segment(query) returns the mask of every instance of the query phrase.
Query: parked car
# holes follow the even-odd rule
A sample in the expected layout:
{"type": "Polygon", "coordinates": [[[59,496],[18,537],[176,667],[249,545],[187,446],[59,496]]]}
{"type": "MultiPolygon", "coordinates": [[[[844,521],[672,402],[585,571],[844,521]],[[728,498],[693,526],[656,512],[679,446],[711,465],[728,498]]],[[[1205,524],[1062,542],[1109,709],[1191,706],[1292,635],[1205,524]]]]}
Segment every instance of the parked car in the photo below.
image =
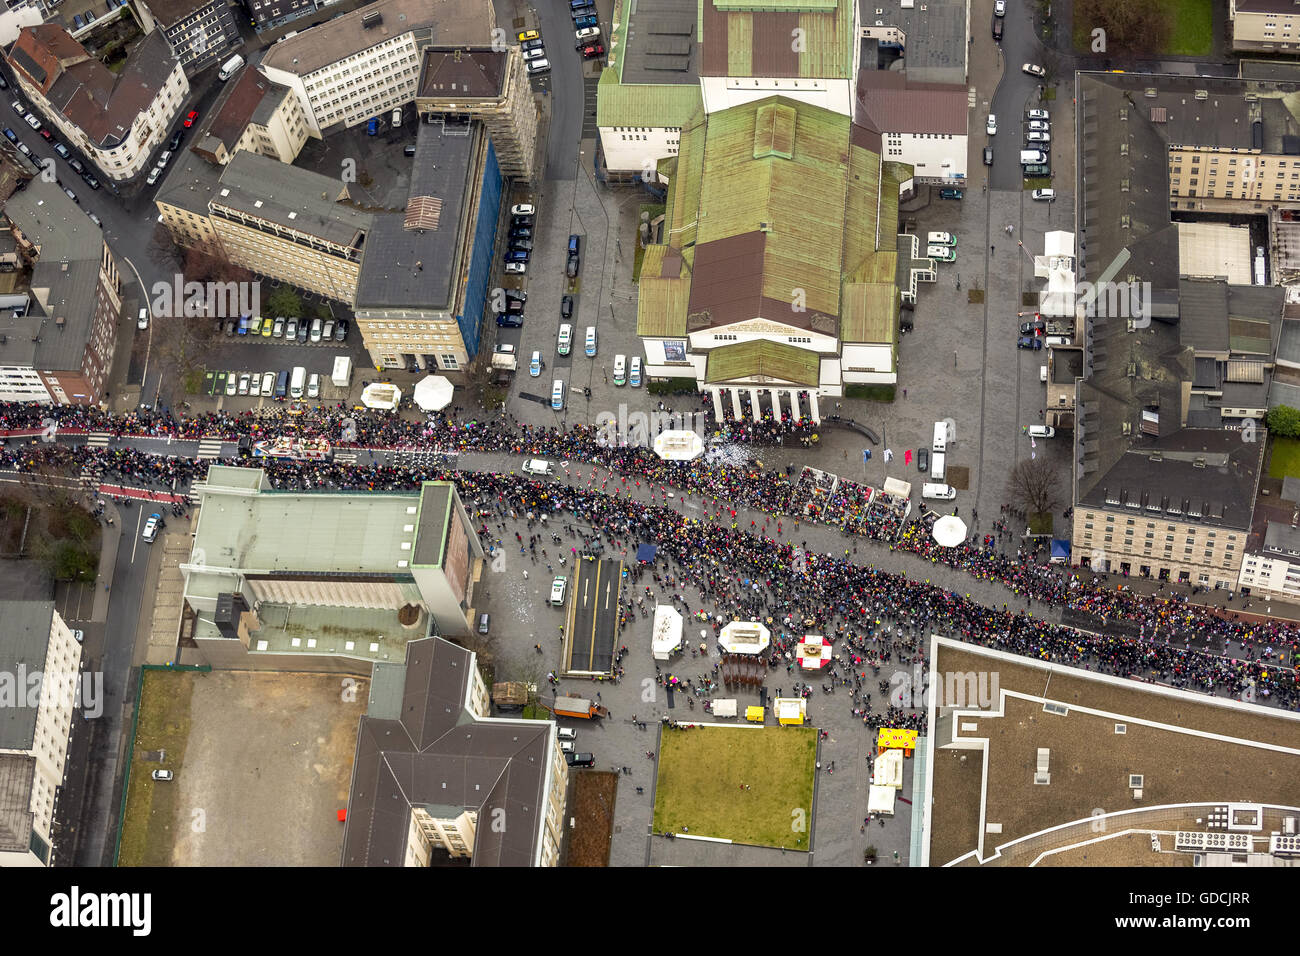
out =
{"type": "Polygon", "coordinates": [[[68,160],[69,167],[84,177],[86,170],[84,165],[75,157],[70,157],[68,160]]]}
{"type": "Polygon", "coordinates": [[[938,191],[941,199],[960,200],[963,198],[963,190],[954,188],[942,188],[938,191]]]}
{"type": "Polygon", "coordinates": [[[1025,63],[1022,67],[1022,71],[1027,74],[1035,76],[1040,78],[1045,76],[1046,70],[1041,66],[1030,63],[1025,63]]]}
{"type": "Polygon", "coordinates": [[[580,260],[577,254],[572,254],[567,257],[566,266],[566,276],[570,278],[576,277],[580,268],[580,260]]]}
{"type": "Polygon", "coordinates": [[[918,450],[917,457],[917,463],[918,471],[922,473],[928,472],[929,466],[929,450],[923,447],[918,450]]]}
{"type": "Polygon", "coordinates": [[[1028,321],[1020,324],[1019,330],[1021,335],[1041,335],[1045,334],[1045,323],[1041,321],[1028,321]]]}
{"type": "Polygon", "coordinates": [[[525,48],[522,52],[523,59],[527,62],[529,62],[545,58],[546,52],[540,43],[532,48],[525,48]]]}
{"type": "Polygon", "coordinates": [[[560,314],[563,319],[568,319],[572,317],[573,311],[573,297],[570,295],[563,295],[561,302],[561,307],[560,314]]]}
{"type": "Polygon", "coordinates": [[[615,386],[622,386],[626,384],[626,356],[622,354],[616,354],[614,360],[612,374],[613,382],[615,386]]]}
{"type": "Polygon", "coordinates": [[[598,16],[593,14],[588,14],[574,17],[574,25],[575,29],[598,26],[598,16]]]}
{"type": "Polygon", "coordinates": [[[332,341],[334,338],[334,320],[328,318],[324,323],[322,330],[322,341],[332,341]]]}
{"type": "Polygon", "coordinates": [[[12,129],[6,127],[3,131],[4,136],[12,142],[17,143],[19,139],[12,129]]]}
{"type": "Polygon", "coordinates": [[[511,228],[508,235],[510,239],[532,239],[532,228],[527,226],[516,227],[511,228]]]}
{"type": "Polygon", "coordinates": [[[173,771],[169,770],[154,770],[151,775],[152,779],[158,781],[171,781],[174,777],[173,771]]]}
{"type": "Polygon", "coordinates": [[[540,32],[534,29],[531,29],[517,33],[517,40],[522,43],[534,40],[540,40],[540,32]]]}
{"type": "Polygon", "coordinates": [[[521,249],[509,249],[504,255],[503,259],[507,264],[512,263],[526,263],[530,258],[530,251],[521,249]]]}
{"type": "Polygon", "coordinates": [[[224,329],[224,334],[228,337],[234,337],[238,324],[237,320],[231,318],[225,322],[224,329]]]}
{"type": "Polygon", "coordinates": [[[308,379],[306,396],[310,399],[318,399],[320,395],[320,377],[318,373],[312,373],[308,379]]]}
{"type": "Polygon", "coordinates": [[[178,149],[183,139],[184,133],[184,129],[177,129],[172,135],[168,143],[168,149],[174,151],[178,149]]]}
{"type": "Polygon", "coordinates": [[[226,396],[235,396],[237,393],[237,378],[236,373],[232,372],[227,373],[225,392],[226,396]]]}
{"type": "MultiPolygon", "coordinates": [[[[41,130],[42,126],[41,124],[35,115],[28,112],[24,118],[26,123],[34,130],[41,130]]],[[[46,136],[47,140],[52,138],[52,134],[46,136]]]]}
{"type": "Polygon", "coordinates": [[[994,9],[994,15],[998,17],[1004,17],[1006,12],[1006,0],[995,0],[994,9]]]}
{"type": "Polygon", "coordinates": [[[1026,128],[1030,131],[1050,132],[1050,125],[1047,121],[1037,120],[1028,120],[1026,123],[1026,128]]]}
{"type": "Polygon", "coordinates": [[[155,185],[163,171],[162,166],[155,166],[148,175],[146,181],[148,185],[155,185]]]}
{"type": "Polygon", "coordinates": [[[100,187],[100,183],[94,175],[88,171],[82,173],[82,180],[94,190],[98,190],[100,187]]]}
{"type": "Polygon", "coordinates": [[[309,325],[304,318],[299,323],[296,339],[299,344],[307,343],[309,334],[309,325]]]}
{"type": "Polygon", "coordinates": [[[164,168],[168,165],[173,155],[170,150],[165,150],[158,156],[158,163],[159,167],[164,168]]]}
{"type": "Polygon", "coordinates": [[[536,209],[534,205],[530,203],[523,203],[512,206],[511,211],[512,216],[532,216],[536,214],[536,209]]]}
{"type": "Polygon", "coordinates": [[[1048,188],[1034,189],[1031,193],[1032,199],[1037,200],[1052,201],[1056,198],[1054,189],[1048,188]]]}
{"type": "Polygon", "coordinates": [[[377,117],[371,117],[367,123],[367,134],[371,136],[377,135],[379,128],[379,121],[377,117]]]}
{"type": "Polygon", "coordinates": [[[541,369],[541,354],[539,350],[533,350],[529,364],[529,375],[532,377],[539,377],[541,369]]]}
{"type": "Polygon", "coordinates": [[[183,124],[183,128],[191,128],[199,115],[197,110],[192,110],[188,112],[183,124]]]}
{"type": "Polygon", "coordinates": [[[1050,438],[1055,437],[1055,427],[1038,424],[1028,426],[1028,433],[1030,437],[1037,438],[1050,438]]]}
{"type": "Polygon", "coordinates": [[[997,132],[997,121],[996,114],[990,113],[986,122],[986,135],[995,135],[997,132]]]}
{"type": "Polygon", "coordinates": [[[520,314],[505,313],[496,315],[496,322],[498,327],[513,328],[521,328],[524,323],[524,316],[520,314]]]}
{"type": "Polygon", "coordinates": [[[509,262],[505,264],[504,271],[509,274],[526,274],[527,270],[527,266],[526,262],[509,262]]]}
{"type": "Polygon", "coordinates": [[[276,317],[273,324],[272,336],[276,338],[283,338],[286,321],[284,317],[276,317]]]}
{"type": "Polygon", "coordinates": [[[927,257],[942,261],[955,261],[956,257],[956,250],[950,246],[942,245],[929,245],[927,248],[927,257]]]}
{"type": "Polygon", "coordinates": [[[244,373],[239,376],[237,389],[239,396],[248,395],[251,385],[251,375],[248,373],[244,373]]]}
{"type": "Polygon", "coordinates": [[[56,142],[53,146],[54,151],[62,158],[66,160],[70,158],[71,155],[69,150],[64,144],[56,142]]]}
{"type": "Polygon", "coordinates": [[[294,317],[289,317],[286,322],[283,335],[286,341],[292,340],[296,338],[298,327],[298,319],[294,317]]]}
{"type": "Polygon", "coordinates": [[[592,767],[595,762],[595,755],[589,752],[575,753],[565,753],[566,762],[569,766],[578,767],[592,767]]]}
{"type": "Polygon", "coordinates": [[[1049,143],[1051,138],[1049,133],[1033,131],[1025,134],[1025,141],[1030,144],[1039,143],[1044,144],[1049,143]]]}
{"type": "Polygon", "coordinates": [[[276,378],[276,372],[267,371],[261,376],[260,393],[261,397],[272,397],[275,388],[276,378]]]}
{"type": "Polygon", "coordinates": [[[271,317],[268,316],[263,319],[260,333],[262,337],[272,337],[274,323],[271,317]]]}
{"type": "Polygon", "coordinates": [[[139,310],[137,321],[137,328],[140,330],[144,330],[148,328],[149,315],[149,311],[146,306],[142,306],[139,310]]]}
{"type": "Polygon", "coordinates": [[[75,192],[69,188],[65,187],[64,186],[63,190],[65,194],[75,203],[79,203],[79,200],[75,192]]]}
{"type": "Polygon", "coordinates": [[[511,221],[512,227],[518,227],[523,226],[532,227],[534,224],[534,216],[530,214],[528,215],[513,215],[511,221]]]}
{"type": "Polygon", "coordinates": [[[347,336],[348,324],[346,319],[338,319],[334,333],[334,338],[336,342],[344,342],[347,336]]]}
{"type": "Polygon", "coordinates": [[[987,166],[992,166],[993,164],[994,155],[993,148],[987,146],[983,148],[983,164],[987,166]]]}
{"type": "Polygon", "coordinates": [[[323,324],[321,319],[317,318],[312,320],[310,328],[310,341],[313,343],[318,343],[321,341],[323,324]]]}
{"type": "Polygon", "coordinates": [[[600,35],[600,31],[598,27],[586,27],[575,30],[576,39],[581,42],[593,39],[600,35]]]}
{"type": "Polygon", "coordinates": [[[1048,110],[1040,109],[1029,109],[1026,114],[1027,118],[1031,120],[1050,120],[1050,115],[1048,110]]]}
{"type": "Polygon", "coordinates": [[[530,252],[534,250],[533,242],[528,239],[517,238],[509,240],[508,247],[512,252],[516,250],[530,252]]]}
{"type": "Polygon", "coordinates": [[[1030,164],[1023,167],[1023,175],[1026,177],[1047,177],[1051,175],[1049,164],[1030,164]]]}
{"type": "Polygon", "coordinates": [[[572,342],[572,325],[565,323],[559,326],[557,341],[557,354],[564,356],[570,354],[572,342]]]}
{"type": "Polygon", "coordinates": [[[1021,349],[1036,350],[1042,350],[1042,339],[1036,336],[1020,336],[1017,341],[1017,348],[1021,349]]]}
{"type": "Polygon", "coordinates": [[[640,387],[642,383],[641,373],[642,365],[640,356],[633,356],[630,365],[628,382],[631,387],[640,387]]]}
{"type": "Polygon", "coordinates": [[[526,302],[528,297],[526,290],[518,289],[505,289],[504,292],[505,297],[509,300],[516,300],[520,302],[526,302]]]}
{"type": "Polygon", "coordinates": [[[596,43],[597,44],[579,45],[577,48],[584,59],[594,59],[605,55],[605,48],[602,44],[596,43]]]}
{"type": "Polygon", "coordinates": [[[18,150],[28,157],[33,159],[33,154],[29,147],[23,142],[19,141],[17,145],[18,150]]]}

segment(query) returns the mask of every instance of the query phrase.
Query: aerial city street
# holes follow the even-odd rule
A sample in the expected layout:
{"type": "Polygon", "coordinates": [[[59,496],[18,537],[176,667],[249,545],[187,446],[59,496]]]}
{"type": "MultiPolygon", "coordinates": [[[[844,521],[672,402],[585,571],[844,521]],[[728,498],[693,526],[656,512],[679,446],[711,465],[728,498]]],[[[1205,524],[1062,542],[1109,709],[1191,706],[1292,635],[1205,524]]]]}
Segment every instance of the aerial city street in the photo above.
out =
{"type": "MultiPolygon", "coordinates": [[[[1282,867],[1300,858],[1300,39],[1300,12],[1274,0],[928,0],[85,0],[20,0],[0,14],[0,205],[0,826],[0,867],[1282,867]]],[[[1104,916],[1162,916],[1156,902],[1117,897],[1104,916]]]]}

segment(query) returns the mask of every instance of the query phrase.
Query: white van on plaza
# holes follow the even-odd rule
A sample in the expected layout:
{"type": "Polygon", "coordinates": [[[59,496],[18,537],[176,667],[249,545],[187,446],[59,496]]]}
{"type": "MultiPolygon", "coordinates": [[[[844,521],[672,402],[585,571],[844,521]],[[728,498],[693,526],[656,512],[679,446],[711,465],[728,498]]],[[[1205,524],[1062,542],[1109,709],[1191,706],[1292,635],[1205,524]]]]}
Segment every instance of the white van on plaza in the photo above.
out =
{"type": "Polygon", "coordinates": [[[932,500],[951,500],[956,498],[956,490],[947,484],[939,483],[923,483],[922,488],[922,498],[932,500]]]}
{"type": "Polygon", "coordinates": [[[538,459],[526,459],[522,466],[522,470],[528,474],[547,476],[554,474],[554,467],[549,461],[538,459]]]}

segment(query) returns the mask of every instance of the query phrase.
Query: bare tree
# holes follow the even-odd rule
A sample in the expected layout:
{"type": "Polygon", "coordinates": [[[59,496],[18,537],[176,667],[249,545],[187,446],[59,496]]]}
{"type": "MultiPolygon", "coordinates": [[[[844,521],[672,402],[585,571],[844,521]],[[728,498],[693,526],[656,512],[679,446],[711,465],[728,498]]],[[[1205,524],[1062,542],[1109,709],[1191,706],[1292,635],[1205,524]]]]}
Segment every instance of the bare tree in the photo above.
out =
{"type": "Polygon", "coordinates": [[[1090,41],[1098,29],[1104,31],[1105,55],[1150,55],[1162,48],[1168,37],[1170,26],[1163,4],[1135,2],[1131,0],[1076,0],[1074,7],[1074,20],[1076,24],[1084,24],[1090,41]]]}
{"type": "Polygon", "coordinates": [[[1029,514],[1049,514],[1061,506],[1061,475],[1045,458],[1030,458],[1019,461],[1008,475],[1006,491],[1009,498],[1029,514]]]}

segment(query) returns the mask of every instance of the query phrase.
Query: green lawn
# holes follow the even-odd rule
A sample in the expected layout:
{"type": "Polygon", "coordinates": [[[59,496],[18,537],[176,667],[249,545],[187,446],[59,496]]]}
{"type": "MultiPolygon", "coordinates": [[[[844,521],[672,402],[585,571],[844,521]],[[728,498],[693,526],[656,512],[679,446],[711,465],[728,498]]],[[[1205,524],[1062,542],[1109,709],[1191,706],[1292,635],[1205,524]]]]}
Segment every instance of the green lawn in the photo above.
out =
{"type": "Polygon", "coordinates": [[[1198,56],[1208,55],[1211,51],[1213,25],[1212,20],[1213,0],[1154,0],[1157,4],[1164,8],[1171,24],[1169,37],[1166,47],[1162,52],[1169,55],[1198,56]]]}
{"type": "Polygon", "coordinates": [[[806,727],[703,727],[684,730],[665,729],[661,739],[653,825],[656,832],[681,832],[685,825],[691,834],[731,839],[739,843],[807,850],[812,824],[812,807],[817,737],[816,728],[806,727]]]}
{"type": "Polygon", "coordinates": [[[162,768],[171,769],[178,777],[182,769],[190,728],[190,701],[195,673],[191,671],[167,671],[145,670],[142,677],[145,683],[141,697],[139,718],[133,752],[118,862],[118,866],[165,866],[171,864],[171,850],[176,838],[172,828],[177,816],[178,786],[176,781],[153,781],[150,771],[162,768]],[[166,760],[161,763],[144,762],[142,752],[147,750],[166,750],[166,760]]]}
{"type": "Polygon", "coordinates": [[[1284,438],[1273,438],[1269,464],[1269,476],[1275,478],[1300,477],[1300,439],[1284,438]]]}
{"type": "MultiPolygon", "coordinates": [[[[1162,49],[1147,50],[1145,54],[1153,58],[1166,55],[1191,56],[1204,56],[1211,53],[1213,33],[1213,0],[1145,0],[1153,3],[1164,11],[1166,20],[1169,24],[1167,41],[1162,49]]],[[[1093,24],[1086,22],[1080,14],[1072,25],[1072,39],[1076,51],[1086,54],[1091,53],[1091,32],[1093,24]]]]}

